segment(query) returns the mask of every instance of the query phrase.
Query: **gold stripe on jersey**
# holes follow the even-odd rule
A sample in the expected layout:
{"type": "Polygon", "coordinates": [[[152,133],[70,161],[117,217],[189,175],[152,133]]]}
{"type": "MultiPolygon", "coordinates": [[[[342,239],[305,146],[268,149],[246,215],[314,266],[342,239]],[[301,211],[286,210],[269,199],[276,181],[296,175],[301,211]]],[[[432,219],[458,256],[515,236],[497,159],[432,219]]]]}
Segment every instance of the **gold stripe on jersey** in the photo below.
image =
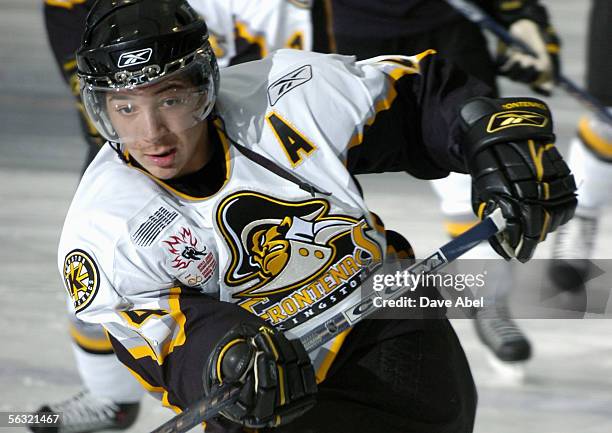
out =
{"type": "Polygon", "coordinates": [[[371,221],[372,219],[374,229],[380,234],[384,234],[386,230],[383,222],[381,218],[375,213],[371,211],[370,210],[371,221]]]}
{"type": "Polygon", "coordinates": [[[171,409],[176,413],[181,413],[182,411],[179,407],[174,405],[169,402],[168,397],[168,392],[165,388],[153,385],[148,382],[139,374],[126,365],[125,366],[141,385],[145,390],[151,394],[156,398],[162,401],[163,406],[167,407],[171,409]]]}
{"type": "Polygon", "coordinates": [[[140,328],[144,325],[146,321],[152,317],[162,317],[168,314],[168,312],[163,310],[134,310],[126,312],[118,312],[123,318],[131,327],[140,328]]]}
{"type": "Polygon", "coordinates": [[[598,155],[606,159],[612,159],[612,142],[608,141],[595,132],[591,127],[588,117],[585,116],[580,120],[578,128],[578,133],[587,147],[598,155]]]}
{"type": "Polygon", "coordinates": [[[267,51],[267,47],[264,35],[260,34],[255,34],[250,33],[248,27],[247,23],[242,22],[237,20],[235,23],[235,31],[237,40],[241,39],[252,45],[258,46],[260,50],[260,58],[266,57],[268,53],[267,51]]]}
{"type": "Polygon", "coordinates": [[[410,61],[404,58],[400,57],[394,57],[390,56],[380,61],[380,63],[386,63],[396,65],[407,70],[409,72],[404,72],[400,69],[395,69],[388,73],[395,81],[407,74],[421,74],[420,65],[420,61],[424,58],[430,55],[436,54],[436,51],[433,49],[428,49],[416,55],[411,57],[410,61]],[[413,62],[412,59],[416,59],[416,62],[413,62]]]}
{"type": "MultiPolygon", "coordinates": [[[[390,84],[386,94],[374,102],[374,113],[364,122],[363,131],[374,123],[375,119],[380,112],[389,109],[397,96],[397,92],[395,89],[395,82],[405,75],[420,74],[419,62],[424,58],[437,52],[433,49],[429,49],[414,56],[416,63],[411,62],[407,63],[405,59],[399,57],[395,58],[390,57],[378,62],[380,63],[391,64],[397,66],[390,71],[384,71],[386,75],[390,77],[392,82],[390,84]]],[[[347,147],[347,151],[359,145],[363,142],[363,132],[357,131],[349,140],[347,147]]],[[[347,159],[344,162],[346,165],[347,159]]]]}
{"type": "Polygon", "coordinates": [[[331,346],[328,350],[323,360],[317,370],[315,376],[317,384],[319,384],[325,380],[325,379],[345,340],[351,330],[351,327],[341,333],[332,340],[331,346]]]}
{"type": "Polygon", "coordinates": [[[75,324],[70,324],[69,333],[76,343],[80,347],[87,351],[102,352],[112,352],[113,348],[105,330],[104,337],[99,338],[95,338],[89,337],[79,331],[74,325],[75,324]]]}
{"type": "MultiPolygon", "coordinates": [[[[180,287],[175,287],[170,289],[170,294],[168,298],[169,312],[162,317],[157,313],[148,317],[156,317],[161,320],[169,315],[175,326],[172,326],[172,338],[169,336],[162,346],[160,353],[153,348],[154,345],[143,335],[139,331],[139,336],[147,343],[141,346],[125,347],[134,359],[140,359],[146,357],[150,357],[161,366],[168,355],[173,352],[175,347],[181,346],[186,342],[185,328],[186,318],[180,308],[180,297],[181,291],[180,287]]],[[[133,328],[140,328],[142,324],[133,325],[133,319],[128,317],[126,321],[126,326],[131,329],[138,331],[133,328]]],[[[121,316],[126,320],[126,314],[121,316]]],[[[168,322],[163,324],[168,326],[168,322]]]]}
{"type": "Polygon", "coordinates": [[[61,7],[67,9],[72,9],[75,5],[82,4],[86,2],[86,0],[45,0],[45,3],[50,6],[59,7],[61,7]]]}
{"type": "Polygon", "coordinates": [[[293,168],[301,164],[305,158],[310,156],[313,152],[317,150],[317,146],[309,140],[292,124],[274,110],[265,117],[281,146],[281,148],[287,157],[293,168]]]}
{"type": "Polygon", "coordinates": [[[223,184],[218,191],[209,196],[201,197],[197,197],[189,195],[175,189],[162,180],[157,178],[146,171],[130,163],[131,155],[125,150],[124,155],[130,166],[146,175],[158,184],[175,195],[184,199],[194,201],[202,201],[207,200],[213,197],[223,189],[231,177],[232,161],[229,141],[224,132],[222,127],[222,123],[219,119],[213,120],[213,122],[223,147],[226,165],[226,177],[223,184]]]}

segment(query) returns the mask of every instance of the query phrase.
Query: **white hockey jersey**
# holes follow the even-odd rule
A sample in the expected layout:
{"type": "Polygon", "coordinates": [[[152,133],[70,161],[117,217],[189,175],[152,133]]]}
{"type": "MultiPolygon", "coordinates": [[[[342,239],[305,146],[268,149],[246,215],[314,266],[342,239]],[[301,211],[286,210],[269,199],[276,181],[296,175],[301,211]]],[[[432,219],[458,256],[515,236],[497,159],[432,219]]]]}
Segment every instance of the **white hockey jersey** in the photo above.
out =
{"type": "Polygon", "coordinates": [[[210,39],[220,67],[241,63],[245,61],[259,59],[278,49],[285,48],[312,50],[313,46],[313,21],[312,16],[313,0],[267,0],[264,8],[260,3],[249,0],[189,0],[190,5],[204,18],[209,29],[210,39]]]}
{"type": "MultiPolygon", "coordinates": [[[[117,356],[139,376],[148,389],[160,395],[168,405],[182,408],[200,396],[202,363],[218,339],[240,320],[262,320],[296,338],[337,312],[340,305],[358,298],[361,282],[384,260],[386,244],[384,230],[369,211],[351,174],[384,171],[406,171],[423,178],[445,176],[450,169],[463,170],[457,135],[456,112],[459,102],[486,90],[436,65],[432,51],[413,57],[384,57],[357,64],[349,57],[282,49],[263,60],[223,69],[213,131],[219,146],[218,157],[223,174],[222,186],[209,196],[197,196],[178,190],[122,159],[106,144],[84,175],[69,210],[60,241],[58,265],[78,317],[84,321],[103,324],[113,338],[117,356]],[[232,143],[236,142],[274,162],[277,166],[330,195],[310,193],[247,157],[232,143]]],[[[311,355],[321,381],[346,335],[342,335],[311,355]]]]}

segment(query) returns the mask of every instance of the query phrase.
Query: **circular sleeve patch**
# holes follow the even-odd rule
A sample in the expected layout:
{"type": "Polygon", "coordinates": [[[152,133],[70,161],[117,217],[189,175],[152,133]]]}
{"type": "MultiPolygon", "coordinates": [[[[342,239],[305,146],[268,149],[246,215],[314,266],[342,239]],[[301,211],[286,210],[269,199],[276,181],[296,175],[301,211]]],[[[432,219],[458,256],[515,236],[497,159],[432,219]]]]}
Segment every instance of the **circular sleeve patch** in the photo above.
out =
{"type": "Polygon", "coordinates": [[[93,300],[98,292],[99,284],[99,273],[97,265],[87,252],[76,249],[68,253],[65,259],[63,273],[65,287],[74,304],[75,311],[78,312],[86,308],[93,300]]]}

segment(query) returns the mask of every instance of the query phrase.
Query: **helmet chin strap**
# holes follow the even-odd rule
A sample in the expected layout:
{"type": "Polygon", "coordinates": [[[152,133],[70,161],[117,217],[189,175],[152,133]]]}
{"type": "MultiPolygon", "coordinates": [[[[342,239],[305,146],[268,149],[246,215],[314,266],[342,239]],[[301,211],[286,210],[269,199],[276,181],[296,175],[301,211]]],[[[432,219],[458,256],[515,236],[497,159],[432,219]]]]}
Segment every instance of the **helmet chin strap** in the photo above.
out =
{"type": "Polygon", "coordinates": [[[113,150],[117,153],[118,156],[123,162],[127,164],[129,162],[125,155],[122,151],[119,142],[109,141],[109,144],[113,150]]]}

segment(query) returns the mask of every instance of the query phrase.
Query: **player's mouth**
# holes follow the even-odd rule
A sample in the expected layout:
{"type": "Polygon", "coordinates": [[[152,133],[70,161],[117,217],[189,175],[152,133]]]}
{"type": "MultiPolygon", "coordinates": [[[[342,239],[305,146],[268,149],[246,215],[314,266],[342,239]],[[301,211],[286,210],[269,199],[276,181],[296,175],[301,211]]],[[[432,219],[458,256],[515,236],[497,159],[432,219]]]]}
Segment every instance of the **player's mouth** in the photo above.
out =
{"type": "Polygon", "coordinates": [[[146,157],[152,164],[161,168],[166,168],[171,167],[174,161],[176,154],[176,148],[171,148],[171,149],[149,154],[145,154],[146,157]]]}

